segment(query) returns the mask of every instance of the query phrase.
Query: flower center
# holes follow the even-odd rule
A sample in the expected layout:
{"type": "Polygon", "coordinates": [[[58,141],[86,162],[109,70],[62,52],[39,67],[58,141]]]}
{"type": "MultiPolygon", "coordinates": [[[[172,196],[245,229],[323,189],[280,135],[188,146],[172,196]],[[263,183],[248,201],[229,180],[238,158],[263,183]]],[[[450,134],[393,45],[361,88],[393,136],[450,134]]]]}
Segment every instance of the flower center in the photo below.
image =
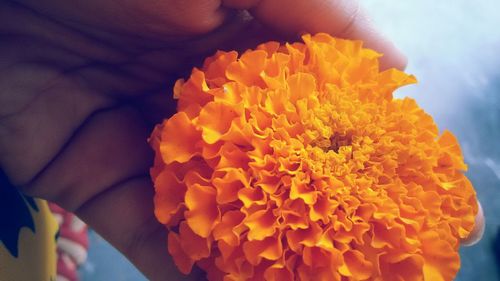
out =
{"type": "Polygon", "coordinates": [[[336,133],[330,137],[330,145],[327,149],[327,150],[331,150],[337,153],[339,152],[340,147],[346,146],[350,146],[352,142],[352,136],[349,134],[344,135],[337,133],[336,133]]]}
{"type": "Polygon", "coordinates": [[[332,152],[339,153],[339,149],[342,147],[350,146],[352,143],[352,135],[348,133],[347,134],[335,133],[329,138],[327,138],[321,137],[315,140],[312,144],[312,146],[315,146],[320,148],[325,152],[334,151],[332,152]]]}

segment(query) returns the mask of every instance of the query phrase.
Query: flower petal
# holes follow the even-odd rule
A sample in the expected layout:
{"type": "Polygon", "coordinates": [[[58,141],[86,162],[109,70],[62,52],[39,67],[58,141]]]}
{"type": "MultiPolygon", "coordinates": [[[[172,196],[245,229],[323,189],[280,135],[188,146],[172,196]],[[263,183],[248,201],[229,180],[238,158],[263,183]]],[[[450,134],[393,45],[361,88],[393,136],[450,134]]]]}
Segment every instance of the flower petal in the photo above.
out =
{"type": "Polygon", "coordinates": [[[221,214],[216,202],[216,190],[210,186],[205,186],[198,184],[189,185],[185,195],[185,202],[188,209],[185,213],[186,220],[193,232],[202,237],[208,237],[215,226],[220,220],[221,214]]]}
{"type": "Polygon", "coordinates": [[[194,261],[183,251],[180,242],[179,235],[173,232],[169,232],[168,237],[168,249],[169,253],[173,258],[175,264],[179,270],[181,272],[188,275],[191,271],[193,264],[194,266],[194,261]]]}
{"type": "Polygon", "coordinates": [[[238,116],[238,114],[234,107],[226,105],[220,102],[210,102],[205,106],[201,109],[197,124],[201,128],[203,140],[209,144],[212,144],[218,141],[221,137],[223,135],[228,132],[231,125],[232,120],[238,116]]]}
{"type": "Polygon", "coordinates": [[[196,145],[200,139],[201,133],[197,130],[192,122],[184,112],[178,112],[164,123],[164,129],[161,134],[161,139],[160,150],[164,161],[168,164],[175,161],[180,162],[186,162],[199,153],[199,150],[196,145]]]}
{"type": "Polygon", "coordinates": [[[166,224],[170,221],[171,218],[179,209],[184,200],[184,198],[186,191],[186,187],[183,183],[178,180],[172,172],[168,170],[164,170],[157,176],[154,182],[155,189],[156,193],[154,198],[155,208],[155,214],[157,218],[161,223],[166,224]]]}

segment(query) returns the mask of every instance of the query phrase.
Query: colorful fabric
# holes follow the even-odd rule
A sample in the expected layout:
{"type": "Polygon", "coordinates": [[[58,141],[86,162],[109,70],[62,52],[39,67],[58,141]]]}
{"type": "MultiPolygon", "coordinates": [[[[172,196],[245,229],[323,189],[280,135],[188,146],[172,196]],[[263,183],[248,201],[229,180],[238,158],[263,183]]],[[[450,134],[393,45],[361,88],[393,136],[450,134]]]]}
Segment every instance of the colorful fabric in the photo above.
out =
{"type": "Polygon", "coordinates": [[[60,228],[59,232],[59,236],[57,240],[57,281],[75,281],[79,280],[77,272],[79,266],[83,264],[87,258],[88,242],[87,226],[77,217],[73,214],[65,210],[53,203],[49,203],[49,207],[58,223],[60,228]]]}
{"type": "Polygon", "coordinates": [[[44,200],[32,198],[24,195],[9,183],[4,173],[0,169],[0,280],[7,281],[27,280],[74,281],[79,280],[77,274],[78,266],[85,262],[87,255],[88,244],[87,229],[86,225],[74,215],[55,205],[44,200]]]}
{"type": "Polygon", "coordinates": [[[7,181],[5,176],[0,169],[0,280],[10,281],[25,280],[56,280],[56,240],[58,232],[57,222],[52,215],[45,200],[31,198],[23,195],[7,181]]]}

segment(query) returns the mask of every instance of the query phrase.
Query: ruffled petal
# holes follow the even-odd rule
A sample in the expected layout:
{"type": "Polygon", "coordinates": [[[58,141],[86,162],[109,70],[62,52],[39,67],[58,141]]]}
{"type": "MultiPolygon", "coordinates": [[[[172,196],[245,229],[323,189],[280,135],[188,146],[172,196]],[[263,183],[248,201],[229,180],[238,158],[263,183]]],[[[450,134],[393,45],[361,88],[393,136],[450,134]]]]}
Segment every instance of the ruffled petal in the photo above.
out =
{"type": "Polygon", "coordinates": [[[276,260],[281,257],[283,253],[283,249],[280,237],[267,237],[260,241],[256,240],[248,241],[243,244],[243,250],[247,259],[250,263],[254,265],[258,265],[261,261],[261,259],[276,260]]]}
{"type": "Polygon", "coordinates": [[[184,201],[184,197],[186,192],[186,187],[183,183],[178,180],[172,172],[168,170],[164,170],[155,178],[154,183],[156,193],[155,195],[154,202],[156,207],[155,210],[155,214],[157,218],[161,223],[166,224],[169,222],[172,217],[179,209],[181,205],[184,201]]]}
{"type": "Polygon", "coordinates": [[[186,162],[199,153],[197,145],[200,139],[201,134],[184,112],[179,112],[166,121],[161,136],[160,151],[164,161],[168,164],[175,161],[180,162],[186,162]]]}
{"type": "Polygon", "coordinates": [[[232,122],[238,115],[234,107],[226,105],[222,103],[218,102],[210,102],[201,110],[197,124],[201,128],[203,140],[208,144],[212,144],[218,141],[221,137],[223,135],[228,132],[232,122]]]}
{"type": "Polygon", "coordinates": [[[191,271],[192,267],[194,264],[194,260],[191,259],[182,249],[179,237],[179,235],[171,231],[168,235],[168,248],[169,254],[174,258],[174,262],[177,267],[182,273],[187,274],[191,271]]]}
{"type": "Polygon", "coordinates": [[[208,237],[216,224],[220,221],[220,211],[216,202],[216,192],[214,188],[209,186],[205,186],[197,184],[194,184],[189,186],[185,195],[185,203],[188,210],[185,213],[186,221],[193,231],[193,232],[202,237],[208,237]]]}

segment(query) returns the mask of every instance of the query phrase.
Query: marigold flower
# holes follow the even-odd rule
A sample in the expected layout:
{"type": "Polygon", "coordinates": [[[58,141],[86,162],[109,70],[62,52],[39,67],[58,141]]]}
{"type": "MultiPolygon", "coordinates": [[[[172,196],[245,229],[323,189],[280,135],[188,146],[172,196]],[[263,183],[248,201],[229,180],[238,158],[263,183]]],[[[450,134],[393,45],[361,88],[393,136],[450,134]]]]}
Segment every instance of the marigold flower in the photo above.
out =
{"type": "Polygon", "coordinates": [[[414,77],[395,69],[379,71],[377,52],[362,47],[362,42],[336,39],[324,34],[302,36],[303,43],[284,44],[268,42],[239,56],[236,52],[219,52],[207,59],[201,69],[195,68],[188,80],[178,80],[174,88],[174,96],[178,101],[178,112],[154,129],[150,141],[157,156],[151,173],[155,188],[155,215],[169,229],[168,250],[180,270],[187,274],[195,264],[207,271],[208,280],[309,280],[313,281],[350,280],[452,280],[459,268],[459,239],[469,236],[478,208],[474,189],[463,173],[466,169],[458,142],[450,132],[439,133],[434,121],[410,98],[396,99],[391,95],[396,88],[416,81],[414,77]]]}

